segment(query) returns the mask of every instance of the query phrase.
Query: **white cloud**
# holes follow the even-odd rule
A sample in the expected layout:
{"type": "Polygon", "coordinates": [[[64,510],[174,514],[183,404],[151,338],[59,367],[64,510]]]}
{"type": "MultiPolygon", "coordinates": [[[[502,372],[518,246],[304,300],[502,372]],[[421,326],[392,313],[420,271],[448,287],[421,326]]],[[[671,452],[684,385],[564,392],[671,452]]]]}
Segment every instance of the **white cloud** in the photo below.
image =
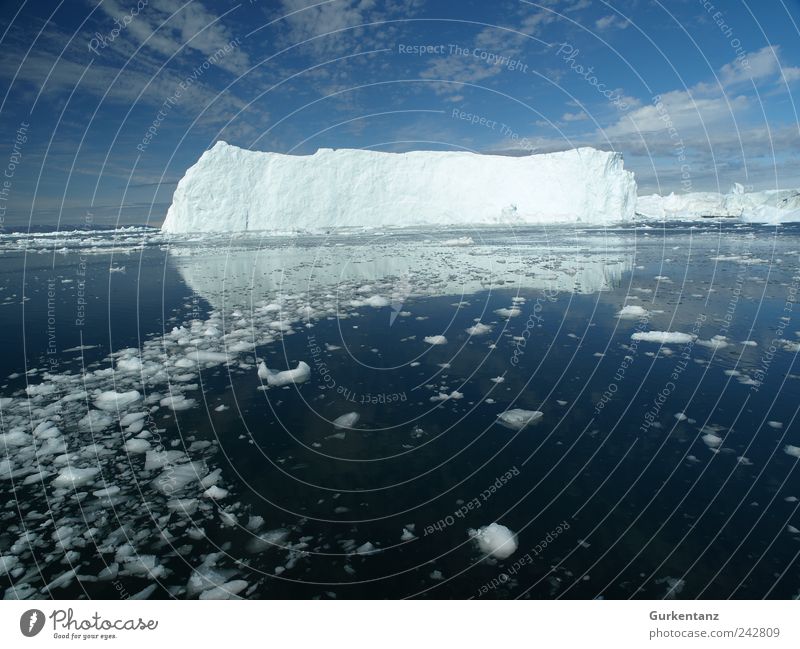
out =
{"type": "MultiPolygon", "coordinates": [[[[150,0],[147,6],[130,20],[127,26],[121,32],[120,39],[130,41],[165,57],[170,57],[184,45],[186,50],[198,52],[207,57],[222,49],[236,37],[224,23],[225,19],[218,20],[219,14],[210,12],[197,0],[187,3],[180,0],[150,0]]],[[[239,75],[250,66],[248,56],[240,47],[220,61],[220,68],[239,75]]],[[[111,19],[130,14],[132,8],[115,0],[104,0],[97,6],[111,19]]],[[[108,30],[116,26],[109,21],[108,30]]],[[[101,22],[99,33],[103,34],[101,22]]]]}
{"type": "Polygon", "coordinates": [[[612,29],[618,29],[623,30],[630,26],[630,21],[621,18],[614,14],[611,14],[600,18],[595,23],[595,28],[599,31],[604,31],[612,29]]]}

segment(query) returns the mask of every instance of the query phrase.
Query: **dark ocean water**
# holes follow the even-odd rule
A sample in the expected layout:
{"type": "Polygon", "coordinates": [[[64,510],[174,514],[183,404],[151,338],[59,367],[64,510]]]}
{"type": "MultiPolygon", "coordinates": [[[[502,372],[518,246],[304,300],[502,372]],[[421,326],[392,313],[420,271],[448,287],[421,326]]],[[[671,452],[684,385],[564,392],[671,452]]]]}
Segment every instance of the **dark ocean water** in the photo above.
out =
{"type": "Polygon", "coordinates": [[[6,236],[0,247],[0,307],[6,334],[0,339],[4,436],[0,448],[0,558],[0,587],[7,597],[240,597],[619,598],[791,598],[800,593],[800,503],[797,356],[800,340],[795,301],[800,278],[800,230],[707,222],[621,229],[548,229],[365,233],[334,237],[163,239],[151,231],[71,235],[62,240],[6,236]],[[484,553],[469,533],[496,522],[516,534],[514,552],[504,558],[484,553]],[[277,371],[309,364],[307,381],[271,388],[257,375],[260,362],[277,371]],[[515,408],[544,413],[538,422],[517,430],[498,424],[498,415],[515,408]],[[102,393],[136,390],[136,400],[103,409],[102,393]],[[188,467],[196,474],[167,490],[159,480],[188,467]],[[685,334],[663,344],[647,339],[653,331],[685,334]],[[64,482],[69,467],[99,471],[64,482]],[[334,419],[355,412],[358,422],[338,429],[334,419]],[[137,431],[124,416],[139,412],[145,425],[137,431]],[[80,422],[91,410],[100,413],[90,424],[80,422]],[[430,336],[445,336],[445,345],[425,342],[430,336]]]}

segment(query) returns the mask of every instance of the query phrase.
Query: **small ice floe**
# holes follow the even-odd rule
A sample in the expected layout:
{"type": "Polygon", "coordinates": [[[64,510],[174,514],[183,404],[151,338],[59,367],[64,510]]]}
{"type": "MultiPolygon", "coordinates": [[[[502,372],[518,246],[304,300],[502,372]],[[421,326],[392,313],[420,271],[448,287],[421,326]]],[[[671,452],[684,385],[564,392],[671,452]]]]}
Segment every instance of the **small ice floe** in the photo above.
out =
{"type": "Polygon", "coordinates": [[[787,527],[787,531],[792,534],[800,534],[800,529],[799,529],[794,526],[788,523],[787,527]]]}
{"type": "Polygon", "coordinates": [[[620,319],[637,319],[649,316],[649,311],[638,305],[626,305],[615,315],[620,319]]]}
{"type": "Polygon", "coordinates": [[[108,391],[102,392],[95,397],[94,406],[101,410],[111,412],[122,410],[141,399],[141,394],[135,390],[120,393],[113,391],[108,391]]]}
{"type": "Polygon", "coordinates": [[[677,412],[679,413],[675,413],[674,417],[679,421],[684,421],[688,419],[688,417],[682,412],[677,412]]]}
{"type": "Polygon", "coordinates": [[[498,384],[503,383],[505,380],[506,379],[502,376],[498,376],[490,379],[490,381],[491,381],[498,384]]]}
{"type": "Polygon", "coordinates": [[[390,301],[386,298],[379,295],[372,295],[364,300],[363,303],[368,306],[375,308],[380,308],[390,306],[390,301]]]}
{"type": "Polygon", "coordinates": [[[133,438],[126,441],[123,448],[128,454],[139,454],[146,453],[151,447],[150,443],[144,439],[133,438]]]}
{"type": "Polygon", "coordinates": [[[775,429],[779,429],[783,428],[783,423],[778,421],[768,421],[767,424],[771,427],[775,429]]]}
{"type": "Polygon", "coordinates": [[[446,246],[467,246],[474,245],[474,240],[468,236],[467,236],[444,240],[441,245],[446,246]]]}
{"type": "Polygon", "coordinates": [[[434,335],[432,336],[427,336],[423,338],[424,342],[430,345],[444,345],[448,342],[445,336],[441,335],[434,335]]]}
{"type": "Polygon", "coordinates": [[[517,537],[510,529],[503,525],[493,523],[477,530],[473,529],[468,530],[468,535],[476,544],[479,550],[486,555],[499,559],[505,559],[509,557],[516,551],[518,546],[517,537]]]}
{"type": "Polygon", "coordinates": [[[125,273],[126,271],[126,267],[124,266],[112,266],[108,269],[110,273],[125,273]]]}
{"type": "Polygon", "coordinates": [[[430,401],[435,402],[440,401],[455,400],[459,400],[463,398],[463,393],[454,390],[450,394],[446,394],[441,392],[438,395],[430,397],[430,401]]]}
{"type": "Polygon", "coordinates": [[[359,412],[349,412],[338,417],[332,422],[335,429],[352,429],[356,425],[360,418],[359,412]]]}
{"type": "Polygon", "coordinates": [[[713,433],[709,432],[702,436],[702,441],[710,448],[715,449],[721,445],[724,439],[713,433]]]}
{"type": "Polygon", "coordinates": [[[788,496],[784,498],[785,503],[786,502],[790,502],[790,503],[799,501],[798,500],[798,498],[794,496],[788,496]]]}
{"type": "Polygon", "coordinates": [[[355,549],[355,554],[362,555],[368,555],[373,554],[379,551],[372,543],[368,541],[355,549]]]}
{"type": "Polygon", "coordinates": [[[62,487],[70,487],[75,488],[92,482],[100,471],[98,467],[78,468],[70,466],[61,469],[57,477],[53,480],[52,485],[57,488],[62,487]]]}
{"type": "Polygon", "coordinates": [[[196,403],[194,399],[186,397],[182,395],[176,395],[163,398],[159,402],[162,407],[167,407],[175,411],[181,411],[188,410],[194,407],[196,403]]]}
{"type": "Polygon", "coordinates": [[[561,400],[556,400],[556,403],[560,406],[565,406],[569,403],[567,401],[561,400]]]}
{"type": "Polygon", "coordinates": [[[417,538],[408,527],[404,527],[402,531],[401,537],[400,541],[409,541],[413,540],[417,538]]]}
{"type": "Polygon", "coordinates": [[[268,369],[262,360],[258,368],[258,377],[263,380],[267,381],[268,386],[273,387],[278,387],[290,384],[297,384],[305,382],[310,378],[311,372],[310,366],[303,361],[299,362],[297,368],[283,371],[279,371],[268,369]]]}
{"type": "Polygon", "coordinates": [[[495,314],[501,317],[508,318],[516,317],[521,315],[521,309],[514,307],[510,308],[501,308],[494,311],[495,314]]]}
{"type": "Polygon", "coordinates": [[[780,339],[779,341],[782,345],[783,349],[788,352],[796,353],[800,352],[800,342],[793,341],[784,339],[780,339]]]}
{"type": "Polygon", "coordinates": [[[758,346],[758,342],[750,340],[745,340],[740,343],[744,346],[751,346],[753,347],[758,346]]]}
{"type": "Polygon", "coordinates": [[[537,422],[543,417],[543,412],[515,408],[499,414],[498,419],[500,424],[508,428],[515,430],[521,430],[527,426],[537,422]]]}
{"type": "Polygon", "coordinates": [[[466,329],[467,333],[472,336],[478,336],[488,334],[491,330],[491,326],[487,325],[477,322],[476,324],[466,329]]]}
{"type": "Polygon", "coordinates": [[[649,331],[647,332],[636,332],[631,335],[631,339],[633,340],[663,344],[668,344],[672,343],[679,344],[683,344],[691,342],[696,339],[696,335],[679,332],[657,331],[649,331]]]}
{"type": "Polygon", "coordinates": [[[729,346],[729,344],[726,337],[721,335],[715,335],[709,340],[698,340],[697,343],[698,345],[710,348],[714,350],[722,349],[729,346]]]}
{"type": "Polygon", "coordinates": [[[791,445],[786,445],[784,448],[784,452],[789,455],[800,459],[800,447],[791,445]]]}

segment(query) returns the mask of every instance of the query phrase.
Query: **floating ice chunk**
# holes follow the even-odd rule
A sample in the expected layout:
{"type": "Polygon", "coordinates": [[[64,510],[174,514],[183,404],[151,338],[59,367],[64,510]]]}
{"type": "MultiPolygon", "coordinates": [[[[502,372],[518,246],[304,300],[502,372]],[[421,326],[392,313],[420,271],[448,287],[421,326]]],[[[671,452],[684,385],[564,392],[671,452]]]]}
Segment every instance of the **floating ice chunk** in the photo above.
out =
{"type": "Polygon", "coordinates": [[[507,318],[516,317],[521,315],[521,309],[514,307],[510,308],[499,308],[493,312],[499,316],[507,318]]]}
{"type": "Polygon", "coordinates": [[[150,471],[162,468],[168,465],[173,464],[185,458],[185,454],[181,451],[177,450],[169,450],[165,451],[153,450],[148,450],[146,453],[144,468],[145,471],[150,471]]]}
{"type": "Polygon", "coordinates": [[[160,400],[160,405],[163,407],[167,407],[175,411],[181,411],[190,409],[194,407],[197,402],[193,399],[181,395],[166,397],[160,400]]]}
{"type": "Polygon", "coordinates": [[[758,342],[750,340],[745,340],[740,343],[744,346],[751,346],[753,347],[758,346],[758,342]]]}
{"type": "Polygon", "coordinates": [[[717,448],[722,444],[723,440],[721,437],[713,433],[708,433],[702,436],[702,440],[705,444],[711,448],[717,448]]]}
{"type": "Polygon", "coordinates": [[[204,600],[227,600],[235,598],[242,591],[248,586],[248,582],[243,580],[232,580],[204,591],[199,595],[199,599],[204,600]]]}
{"type": "Polygon", "coordinates": [[[248,551],[252,553],[259,553],[272,548],[283,548],[286,540],[289,536],[289,531],[285,529],[280,528],[262,533],[257,536],[250,541],[247,546],[248,551]]]}
{"type": "Polygon", "coordinates": [[[498,417],[499,423],[514,430],[521,430],[527,426],[537,422],[543,417],[543,412],[539,411],[533,411],[515,408],[499,414],[498,417]]]}
{"type": "Polygon", "coordinates": [[[484,335],[490,332],[492,328],[488,325],[483,324],[479,322],[474,325],[466,329],[467,333],[472,336],[477,336],[484,335]]]}
{"type": "Polygon", "coordinates": [[[123,563],[123,567],[129,574],[137,576],[146,577],[150,579],[157,579],[163,577],[166,573],[164,566],[160,565],[157,557],[153,555],[139,554],[133,556],[125,557],[123,563]]]}
{"type": "Polygon", "coordinates": [[[371,542],[367,542],[356,548],[355,554],[362,555],[367,555],[372,554],[378,551],[374,545],[371,542]]]}
{"type": "Polygon", "coordinates": [[[795,457],[800,458],[800,447],[791,445],[786,445],[784,448],[784,452],[789,455],[795,457]]]}
{"type": "Polygon", "coordinates": [[[130,413],[123,416],[120,420],[120,426],[126,427],[137,421],[143,419],[147,416],[147,412],[140,412],[136,413],[130,413]]]}
{"type": "Polygon", "coordinates": [[[646,332],[636,332],[630,336],[634,340],[664,344],[676,343],[677,344],[689,343],[696,339],[696,335],[679,332],[655,331],[650,331],[646,332]]]}
{"type": "Polygon", "coordinates": [[[123,447],[126,452],[132,454],[139,454],[144,453],[152,447],[148,441],[143,439],[134,438],[126,441],[123,447]]]}
{"type": "Polygon", "coordinates": [[[365,305],[375,308],[380,308],[389,306],[391,304],[389,300],[379,295],[373,295],[363,301],[365,305]]]}
{"type": "Polygon", "coordinates": [[[182,499],[174,499],[167,502],[167,507],[170,511],[183,513],[188,516],[193,515],[197,510],[199,502],[196,498],[184,498],[182,499]]]}
{"type": "Polygon", "coordinates": [[[98,498],[102,498],[109,497],[116,495],[122,491],[119,486],[113,485],[106,488],[92,492],[92,495],[98,498]]]}
{"type": "Polygon", "coordinates": [[[432,345],[442,345],[447,344],[447,340],[445,336],[441,335],[435,335],[431,336],[428,336],[423,339],[425,343],[432,345]]]}
{"type": "Polygon", "coordinates": [[[446,246],[467,246],[474,245],[474,240],[468,236],[464,236],[460,237],[446,240],[441,243],[441,245],[446,246]]]}
{"type": "Polygon", "coordinates": [[[81,429],[97,432],[109,427],[114,424],[114,420],[110,416],[99,410],[90,410],[86,415],[79,420],[78,424],[81,429]]]}
{"type": "Polygon", "coordinates": [[[66,487],[70,487],[75,488],[91,482],[100,471],[98,467],[78,468],[70,466],[61,469],[58,476],[53,480],[52,485],[57,488],[66,487]]]}
{"type": "Polygon", "coordinates": [[[16,429],[18,430],[12,430],[4,434],[0,434],[0,449],[4,449],[11,446],[26,446],[31,442],[32,438],[31,436],[27,434],[22,430],[16,429]]]}
{"type": "Polygon", "coordinates": [[[265,363],[261,362],[258,368],[258,377],[263,380],[267,381],[268,386],[273,387],[278,387],[290,384],[297,384],[305,382],[310,378],[311,372],[310,366],[303,361],[299,361],[297,368],[283,371],[277,371],[268,369],[265,363]]]}
{"type": "Polygon", "coordinates": [[[488,556],[494,557],[498,559],[505,559],[509,557],[516,551],[518,546],[517,537],[511,530],[505,526],[495,523],[477,529],[468,529],[468,534],[476,543],[479,550],[488,556]]]}
{"type": "Polygon", "coordinates": [[[417,538],[411,531],[405,528],[402,530],[401,541],[409,541],[413,540],[417,538]]]}
{"type": "Polygon", "coordinates": [[[227,353],[215,352],[200,350],[187,353],[186,357],[198,363],[225,363],[232,359],[227,353]]]}
{"type": "Polygon", "coordinates": [[[19,563],[19,557],[12,555],[0,555],[0,577],[3,577],[10,573],[19,563]]]}
{"type": "Polygon", "coordinates": [[[649,316],[649,311],[638,305],[626,305],[616,314],[619,319],[637,319],[649,316]]]}
{"type": "Polygon", "coordinates": [[[352,412],[344,414],[338,417],[332,422],[334,427],[337,429],[349,429],[354,427],[360,419],[360,415],[356,412],[352,412]]]}
{"type": "Polygon", "coordinates": [[[675,413],[674,417],[679,421],[684,421],[688,419],[688,417],[682,412],[677,412],[679,413],[675,413]]]}
{"type": "Polygon", "coordinates": [[[120,393],[113,391],[102,392],[95,397],[94,404],[100,410],[111,412],[116,412],[124,409],[141,399],[141,394],[135,390],[120,393]]]}
{"type": "Polygon", "coordinates": [[[153,482],[155,488],[165,495],[170,495],[179,492],[194,482],[201,480],[207,472],[207,467],[203,461],[182,464],[168,468],[157,478],[153,482]]]}
{"type": "Polygon", "coordinates": [[[783,423],[778,421],[768,421],[767,424],[771,427],[775,429],[779,429],[783,428],[783,423]]]}
{"type": "Polygon", "coordinates": [[[439,401],[454,400],[458,400],[463,399],[464,395],[460,392],[454,390],[450,394],[440,393],[438,395],[430,397],[430,401],[434,402],[439,401]]]}
{"type": "Polygon", "coordinates": [[[491,381],[498,384],[503,383],[505,380],[506,379],[502,376],[498,376],[490,379],[490,381],[491,381]]]}
{"type": "Polygon", "coordinates": [[[697,343],[698,345],[710,348],[714,350],[722,349],[729,346],[729,344],[726,337],[721,335],[715,335],[709,340],[698,340],[697,343]]]}
{"type": "Polygon", "coordinates": [[[217,486],[213,485],[203,492],[203,496],[210,499],[214,500],[218,500],[223,499],[228,495],[228,491],[217,486]]]}
{"type": "Polygon", "coordinates": [[[130,358],[119,359],[116,363],[116,370],[122,372],[140,372],[143,368],[143,364],[139,358],[134,357],[130,358]]]}

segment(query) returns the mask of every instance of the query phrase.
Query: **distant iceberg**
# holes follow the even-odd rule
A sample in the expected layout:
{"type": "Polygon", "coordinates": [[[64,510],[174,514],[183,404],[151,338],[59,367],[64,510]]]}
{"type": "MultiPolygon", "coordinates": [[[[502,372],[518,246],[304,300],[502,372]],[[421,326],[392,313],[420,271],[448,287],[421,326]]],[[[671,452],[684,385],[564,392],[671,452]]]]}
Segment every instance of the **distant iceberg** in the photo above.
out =
{"type": "Polygon", "coordinates": [[[258,231],[320,231],[340,227],[362,227],[563,223],[606,223],[633,220],[636,201],[636,185],[633,173],[624,170],[622,154],[587,148],[522,157],[453,152],[417,151],[405,153],[323,149],[306,156],[250,151],[219,141],[188,170],[178,184],[162,230],[171,233],[258,231]]]}
{"type": "Polygon", "coordinates": [[[641,216],[666,220],[679,219],[694,219],[716,217],[736,218],[748,222],[777,224],[800,221],[800,190],[771,190],[746,193],[742,184],[736,183],[728,194],[709,192],[700,192],[662,196],[657,194],[638,197],[636,211],[641,216]]]}

